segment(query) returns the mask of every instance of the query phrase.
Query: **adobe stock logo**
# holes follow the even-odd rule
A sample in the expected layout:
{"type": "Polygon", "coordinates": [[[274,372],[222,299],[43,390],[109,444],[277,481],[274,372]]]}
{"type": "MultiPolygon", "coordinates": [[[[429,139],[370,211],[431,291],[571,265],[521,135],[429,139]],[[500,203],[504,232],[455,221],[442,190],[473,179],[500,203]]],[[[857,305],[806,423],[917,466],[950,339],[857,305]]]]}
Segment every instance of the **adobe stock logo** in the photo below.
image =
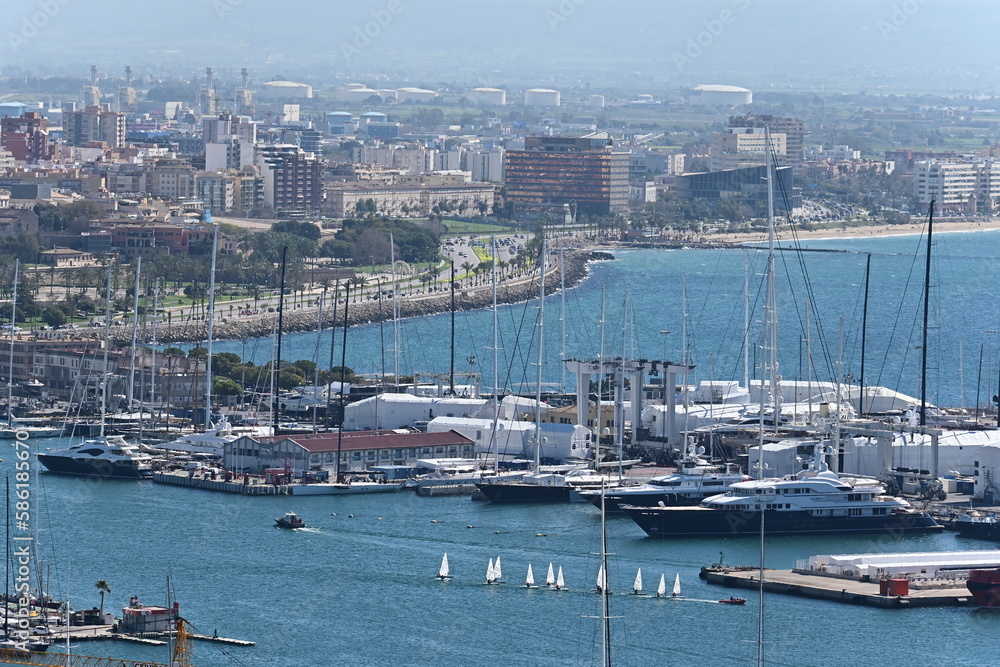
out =
{"type": "Polygon", "coordinates": [[[72,0],[38,0],[36,4],[37,10],[22,17],[19,31],[8,31],[8,40],[12,50],[16,53],[31,40],[38,35],[41,30],[49,25],[50,21],[60,14],[63,6],[67,5],[72,0]]]}
{"type": "MultiPolygon", "coordinates": [[[[717,39],[723,36],[731,25],[735,23],[738,17],[738,13],[728,8],[722,10],[715,18],[702,21],[703,29],[693,36],[689,36],[682,52],[676,51],[671,55],[678,73],[683,72],[684,68],[691,64],[713,46],[717,39]]],[[[744,11],[751,5],[751,0],[730,0],[736,7],[738,11],[744,11]]]]}
{"type": "Polygon", "coordinates": [[[383,9],[371,11],[372,20],[360,25],[355,25],[353,39],[349,41],[342,41],[339,46],[342,55],[347,62],[359,55],[391,24],[395,16],[399,15],[403,9],[402,0],[390,0],[383,9]]]}

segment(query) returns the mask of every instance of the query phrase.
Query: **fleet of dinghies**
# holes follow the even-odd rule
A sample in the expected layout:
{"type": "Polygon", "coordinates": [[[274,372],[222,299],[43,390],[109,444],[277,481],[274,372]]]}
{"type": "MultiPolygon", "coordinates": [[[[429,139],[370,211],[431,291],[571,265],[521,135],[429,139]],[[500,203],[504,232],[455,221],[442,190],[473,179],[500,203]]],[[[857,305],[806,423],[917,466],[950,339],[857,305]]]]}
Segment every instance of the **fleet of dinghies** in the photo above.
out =
{"type": "MultiPolygon", "coordinates": [[[[676,573],[672,590],[668,594],[666,575],[661,573],[655,595],[646,594],[643,589],[642,569],[638,568],[630,595],[655,599],[663,599],[725,604],[741,604],[746,601],[741,598],[722,600],[697,599],[681,596],[681,580],[680,573],[676,573]]],[[[532,564],[528,562],[524,584],[519,588],[532,589],[544,589],[556,591],[568,591],[562,566],[556,567],[551,561],[547,568],[545,579],[542,585],[536,584],[532,564]]],[[[499,585],[504,583],[502,572],[501,559],[498,555],[496,558],[489,558],[486,571],[485,585],[499,585]]],[[[595,588],[591,591],[601,594],[611,592],[606,571],[602,564],[598,571],[595,588]]],[[[453,581],[447,553],[444,552],[436,578],[441,581],[453,581]]]]}

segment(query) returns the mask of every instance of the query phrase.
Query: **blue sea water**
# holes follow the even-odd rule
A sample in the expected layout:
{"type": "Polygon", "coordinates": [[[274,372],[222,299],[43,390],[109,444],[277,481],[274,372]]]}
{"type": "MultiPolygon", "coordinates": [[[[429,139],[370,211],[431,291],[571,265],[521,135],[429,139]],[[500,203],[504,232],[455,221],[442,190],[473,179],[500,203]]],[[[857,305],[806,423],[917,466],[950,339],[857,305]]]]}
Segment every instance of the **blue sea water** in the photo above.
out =
{"type": "MultiPolygon", "coordinates": [[[[94,582],[104,578],[113,589],[104,606],[118,611],[133,594],[147,604],[164,604],[169,571],[182,614],[198,632],[257,641],[251,648],[195,643],[194,664],[202,666],[394,665],[469,666],[488,664],[558,666],[599,664],[599,629],[600,601],[594,593],[600,550],[599,512],[588,504],[519,506],[476,503],[465,497],[420,498],[408,492],[347,497],[240,497],[139,482],[93,481],[42,474],[39,485],[44,566],[56,594],[68,594],[76,609],[100,604],[94,582]],[[520,589],[529,562],[540,582],[550,562],[563,567],[569,592],[520,589]],[[310,528],[292,531],[275,528],[273,518],[290,509],[302,514],[310,528]],[[488,560],[500,556],[507,585],[482,586],[488,560]],[[455,580],[443,584],[434,578],[443,553],[447,551],[455,580]]],[[[612,516],[608,523],[615,665],[755,665],[758,601],[755,593],[712,586],[698,579],[699,566],[722,559],[727,563],[756,565],[760,546],[754,538],[650,540],[626,517],[612,516]],[[662,572],[669,585],[679,572],[686,602],[627,596],[640,566],[647,592],[654,590],[662,572]],[[749,598],[745,607],[734,607],[707,602],[736,594],[749,598]]],[[[886,665],[992,665],[992,638],[1000,628],[1000,618],[968,608],[880,610],[771,594],[765,598],[766,664],[807,667],[861,664],[875,658],[886,665]]],[[[787,568],[813,554],[989,548],[996,546],[950,535],[768,539],[766,565],[787,568]]],[[[167,662],[165,649],[114,642],[78,644],[74,653],[167,662]]]]}
{"type": "MultiPolygon", "coordinates": [[[[45,564],[54,594],[68,595],[76,609],[99,604],[94,582],[105,578],[113,589],[104,606],[118,610],[134,594],[148,604],[165,603],[168,571],[183,613],[199,632],[255,640],[252,649],[197,643],[194,663],[206,667],[237,665],[509,665],[554,666],[599,664],[598,626],[599,600],[593,593],[600,549],[598,513],[590,505],[513,506],[473,503],[466,497],[420,498],[408,493],[347,497],[246,498],[136,482],[93,481],[42,474],[36,491],[45,564]],[[518,589],[529,562],[540,580],[550,562],[564,567],[569,592],[518,589]],[[289,509],[300,513],[311,527],[297,531],[275,529],[273,519],[289,509]],[[482,586],[488,559],[501,556],[508,585],[482,586]],[[448,553],[455,579],[445,584],[434,579],[443,551],[448,553]]],[[[680,358],[682,284],[686,285],[690,355],[701,378],[742,378],[744,252],[711,250],[617,251],[616,260],[593,264],[590,277],[567,295],[567,356],[597,355],[601,288],[607,287],[606,354],[639,356],[680,358]],[[631,314],[623,315],[626,294],[632,302],[631,314]]],[[[804,349],[812,348],[816,378],[835,365],[821,353],[815,319],[806,345],[804,302],[815,302],[832,359],[842,357],[841,374],[859,373],[861,298],[867,252],[873,254],[867,373],[880,373],[880,384],[917,394],[923,250],[917,237],[813,242],[813,246],[848,251],[804,253],[813,289],[807,291],[793,255],[780,253],[779,324],[783,375],[806,376],[804,349]]],[[[723,557],[726,563],[757,564],[759,544],[752,538],[653,541],[624,516],[608,521],[615,665],[755,665],[758,601],[751,592],[744,608],[693,601],[674,602],[625,595],[641,566],[647,590],[680,572],[685,597],[712,601],[735,593],[698,580],[699,567],[723,557]]],[[[995,661],[991,639],[1000,629],[1000,617],[968,609],[879,610],[770,594],[765,600],[765,648],[768,664],[807,667],[851,665],[876,661],[889,665],[987,665],[995,661]]],[[[930,399],[947,405],[973,401],[981,346],[995,368],[999,353],[989,349],[997,314],[991,294],[1000,274],[994,251],[1000,232],[936,235],[933,287],[930,399]],[[958,342],[963,341],[963,373],[958,372],[958,342]]],[[[786,568],[814,554],[990,548],[997,546],[946,534],[926,536],[773,538],[766,543],[768,567],[786,568]]],[[[448,370],[449,315],[403,321],[402,372],[448,370]]],[[[504,385],[531,381],[533,307],[503,308],[504,385]]],[[[478,368],[490,369],[491,317],[487,310],[457,314],[459,369],[475,354],[478,368]]],[[[362,372],[380,372],[382,353],[378,324],[350,330],[347,364],[362,372]]],[[[546,382],[560,383],[559,296],[546,299],[546,382]]],[[[80,643],[75,652],[167,662],[165,650],[120,643],[80,643]]],[[[753,339],[759,336],[762,253],[750,251],[753,339]]],[[[313,358],[316,334],[286,335],[284,358],[313,358]]],[[[260,364],[270,356],[269,344],[250,341],[246,348],[260,364]]],[[[216,350],[243,351],[239,341],[216,343],[216,350]]],[[[319,349],[329,351],[329,332],[319,349]]]]}
{"type": "MultiPolygon", "coordinates": [[[[765,250],[625,250],[614,250],[615,260],[591,264],[589,278],[565,294],[566,357],[597,357],[601,348],[601,302],[605,292],[604,356],[681,360],[685,344],[689,360],[698,367],[691,380],[744,380],[744,280],[748,274],[750,318],[748,356],[751,378],[764,357],[761,350],[766,254],[765,250]]],[[[838,375],[856,383],[861,374],[862,328],[866,262],[871,255],[866,350],[865,384],[885,386],[919,398],[926,238],[916,233],[910,236],[821,240],[800,246],[837,252],[778,252],[776,262],[779,372],[786,378],[831,381],[838,375]]],[[[1000,348],[992,335],[1000,328],[993,287],[1000,284],[1000,230],[968,233],[935,233],[929,305],[927,400],[947,407],[988,405],[1000,362],[1000,348]]],[[[536,304],[529,302],[500,308],[500,386],[516,390],[535,383],[536,304]]],[[[400,321],[400,373],[449,371],[451,316],[447,314],[400,321]]],[[[455,370],[482,372],[484,386],[492,388],[492,317],[488,308],[456,313],[455,370]]],[[[348,333],[347,365],[361,373],[393,373],[392,322],[353,327],[348,333]]],[[[544,380],[549,388],[574,387],[574,380],[562,373],[562,296],[546,298],[544,380]]],[[[330,364],[330,330],[318,336],[314,332],[284,335],[282,359],[317,359],[322,368],[330,364]]],[[[271,340],[217,341],[214,350],[234,352],[263,364],[273,356],[271,340]]],[[[342,332],[338,330],[332,362],[339,366],[342,332]]]]}

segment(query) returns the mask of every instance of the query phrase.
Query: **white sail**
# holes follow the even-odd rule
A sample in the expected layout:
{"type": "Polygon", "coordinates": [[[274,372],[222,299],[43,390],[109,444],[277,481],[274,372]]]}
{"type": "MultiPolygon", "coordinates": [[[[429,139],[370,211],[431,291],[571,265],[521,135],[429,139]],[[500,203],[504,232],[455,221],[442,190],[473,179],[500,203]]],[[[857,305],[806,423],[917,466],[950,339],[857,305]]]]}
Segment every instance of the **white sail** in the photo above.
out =
{"type": "Polygon", "coordinates": [[[675,579],[671,595],[674,597],[680,596],[681,592],[680,578],[679,573],[677,573],[675,579]]]}
{"type": "Polygon", "coordinates": [[[597,577],[596,588],[599,592],[603,591],[607,589],[607,579],[603,564],[602,564],[599,569],[597,577]]]}
{"type": "Polygon", "coordinates": [[[661,572],[661,577],[658,585],[656,593],[657,597],[662,597],[666,595],[665,575],[661,572]]]}
{"type": "Polygon", "coordinates": [[[565,586],[562,568],[563,567],[559,566],[556,581],[555,587],[560,590],[565,588],[565,586]]]}
{"type": "Polygon", "coordinates": [[[502,583],[502,578],[501,561],[499,555],[495,561],[494,568],[494,581],[498,583],[502,583]]]}
{"type": "Polygon", "coordinates": [[[535,585],[532,568],[531,564],[529,562],[526,575],[525,584],[526,587],[532,587],[535,585]]]}
{"type": "Polygon", "coordinates": [[[445,552],[442,559],[438,575],[438,578],[443,579],[450,578],[450,570],[448,560],[447,553],[445,552]]]}
{"type": "Polygon", "coordinates": [[[550,562],[548,566],[547,575],[546,574],[545,584],[548,588],[555,584],[555,576],[553,566],[554,565],[550,562]]]}
{"type": "Polygon", "coordinates": [[[633,586],[633,592],[637,594],[641,593],[643,588],[641,568],[638,568],[637,572],[633,586]]]}
{"type": "Polygon", "coordinates": [[[486,576],[486,584],[493,584],[496,579],[494,565],[492,558],[490,558],[488,566],[486,576]]]}

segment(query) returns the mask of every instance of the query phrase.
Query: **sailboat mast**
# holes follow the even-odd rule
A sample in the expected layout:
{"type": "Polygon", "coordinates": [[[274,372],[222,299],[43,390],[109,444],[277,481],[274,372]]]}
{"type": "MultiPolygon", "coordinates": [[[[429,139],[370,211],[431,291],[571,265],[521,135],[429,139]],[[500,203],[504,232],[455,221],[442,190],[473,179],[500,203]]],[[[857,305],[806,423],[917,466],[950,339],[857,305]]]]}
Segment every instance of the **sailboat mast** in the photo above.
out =
{"type": "Polygon", "coordinates": [[[390,231],[390,249],[392,292],[393,322],[393,367],[395,382],[398,389],[399,381],[399,346],[398,323],[398,309],[395,259],[393,234],[390,231]]]}
{"type": "Polygon", "coordinates": [[[623,304],[623,318],[621,356],[616,381],[615,422],[616,455],[618,456],[618,477],[620,482],[623,476],[622,461],[624,457],[624,424],[626,357],[626,326],[629,301],[627,296],[623,304]]]}
{"type": "Polygon", "coordinates": [[[492,283],[492,327],[493,343],[492,347],[493,375],[493,408],[492,447],[494,455],[494,473],[499,475],[499,442],[497,436],[497,431],[499,416],[499,365],[498,344],[499,330],[498,332],[497,269],[498,252],[496,239],[494,235],[491,242],[492,247],[493,263],[491,271],[492,283]]]}
{"type": "Polygon", "coordinates": [[[769,392],[771,397],[773,429],[777,429],[780,413],[777,389],[777,368],[776,347],[777,343],[775,310],[776,306],[775,287],[775,240],[772,166],[769,129],[765,126],[766,180],[767,184],[768,230],[767,282],[763,339],[764,345],[760,386],[760,410],[758,448],[758,479],[763,478],[764,428],[767,391],[765,391],[763,365],[766,359],[769,366],[769,392]]]}
{"type": "Polygon", "coordinates": [[[108,270],[106,292],[106,303],[103,358],[101,390],[100,417],[100,436],[103,440],[105,434],[107,398],[107,385],[110,379],[110,375],[108,371],[110,339],[111,309],[111,266],[109,265],[108,270]]]}
{"type": "MultiPolygon", "coordinates": [[[[321,293],[318,311],[317,337],[315,349],[314,386],[312,432],[317,432],[318,401],[319,397],[314,393],[318,391],[319,383],[320,346],[323,328],[323,315],[324,297],[321,293]]],[[[377,408],[377,397],[376,399],[376,410],[377,408]]],[[[384,370],[383,372],[383,382],[384,380],[384,370]]]]}
{"type": "Polygon", "coordinates": [[[600,458],[600,442],[603,416],[602,411],[602,401],[604,378],[604,368],[603,363],[604,357],[606,285],[601,285],[600,320],[599,324],[600,332],[598,367],[597,404],[597,412],[595,421],[596,433],[596,446],[594,450],[595,464],[600,458]]]}
{"type": "Polygon", "coordinates": [[[11,308],[11,322],[7,386],[8,390],[7,403],[8,425],[11,429],[14,426],[13,407],[13,375],[14,353],[15,344],[17,288],[19,275],[19,260],[15,259],[15,264],[11,308]]]}
{"type": "Polygon", "coordinates": [[[929,207],[927,246],[925,268],[924,303],[921,360],[921,380],[920,397],[921,403],[919,421],[921,427],[926,426],[926,414],[927,398],[926,394],[927,380],[927,369],[929,314],[929,301],[931,270],[931,261],[933,220],[935,200],[931,199],[929,207]]]}
{"type": "Polygon", "coordinates": [[[133,410],[134,392],[134,385],[136,358],[136,353],[137,335],[139,319],[139,300],[141,265],[141,255],[136,260],[136,267],[134,281],[134,293],[131,344],[129,377],[127,393],[127,403],[129,411],[133,410]]]}
{"type": "Polygon", "coordinates": [[[749,328],[750,324],[749,305],[749,253],[745,249],[744,254],[744,285],[743,298],[744,304],[743,365],[744,385],[749,392],[750,384],[749,361],[749,328]]]}
{"type": "MultiPolygon", "coordinates": [[[[345,415],[345,402],[346,346],[347,339],[350,283],[345,283],[345,290],[344,320],[343,329],[343,337],[340,374],[339,424],[337,443],[337,454],[335,470],[337,483],[341,481],[341,465],[342,435],[344,427],[345,415]]],[[[330,336],[334,336],[333,331],[330,336]]]]}
{"type": "MultiPolygon", "coordinates": [[[[158,315],[159,277],[157,277],[154,282],[153,301],[153,315],[151,329],[151,340],[150,385],[151,409],[156,403],[156,342],[158,315]]],[[[158,423],[158,412],[153,414],[153,421],[154,425],[158,423]]]]}
{"type": "Polygon", "coordinates": [[[759,542],[759,557],[760,559],[758,577],[758,596],[759,600],[757,634],[757,663],[758,667],[763,667],[764,663],[764,576],[765,541],[764,539],[765,533],[764,527],[765,521],[765,505],[764,501],[767,496],[761,496],[760,501],[759,542]]]}
{"type": "MultiPolygon", "coordinates": [[[[211,265],[209,276],[209,285],[208,292],[209,302],[207,315],[207,346],[206,369],[205,410],[205,425],[206,431],[211,425],[213,380],[213,341],[214,337],[213,330],[215,311],[215,289],[219,225],[213,225],[213,235],[211,265]]],[[[211,223],[211,216],[210,211],[206,210],[206,218],[211,223]]],[[[284,271],[284,257],[283,255],[282,276],[284,271]]]]}
{"type": "Polygon", "coordinates": [[[603,574],[603,579],[601,587],[602,609],[602,666],[611,667],[610,605],[610,592],[608,584],[607,542],[606,521],[605,485],[602,480],[601,491],[601,566],[603,574]]]}
{"type": "Polygon", "coordinates": [[[9,599],[10,601],[9,585],[11,580],[10,569],[11,561],[9,552],[11,543],[10,510],[10,494],[9,475],[5,479],[5,530],[6,538],[5,557],[6,563],[4,603],[5,610],[4,617],[4,639],[9,639],[9,599]]]}
{"type": "Polygon", "coordinates": [[[283,307],[284,297],[286,263],[287,245],[282,248],[282,256],[280,274],[278,318],[276,344],[275,364],[271,375],[273,379],[272,396],[272,426],[274,436],[279,435],[279,400],[278,396],[280,375],[283,319],[284,309],[283,307]]]}
{"type": "Polygon", "coordinates": [[[544,350],[543,345],[544,319],[545,278],[546,260],[546,240],[543,233],[540,250],[539,265],[540,269],[538,319],[536,326],[538,327],[538,342],[536,371],[535,414],[535,437],[534,470],[538,471],[540,467],[541,455],[541,405],[544,350]]]}
{"type": "MultiPolygon", "coordinates": [[[[561,323],[561,361],[565,360],[567,355],[566,350],[567,329],[566,316],[565,266],[564,252],[564,248],[560,247],[560,285],[561,307],[560,321],[561,323]]],[[[561,375],[560,389],[562,393],[566,393],[566,363],[560,363],[561,375]]]]}
{"type": "Polygon", "coordinates": [[[451,262],[451,298],[450,302],[451,320],[450,345],[449,387],[451,396],[455,394],[454,374],[455,364],[456,317],[456,297],[455,268],[454,261],[451,262]]]}
{"type": "Polygon", "coordinates": [[[865,278],[865,284],[863,305],[862,322],[859,381],[859,413],[862,418],[866,416],[867,412],[865,397],[865,378],[866,356],[867,326],[869,295],[871,255],[870,252],[867,256],[865,278]]]}

